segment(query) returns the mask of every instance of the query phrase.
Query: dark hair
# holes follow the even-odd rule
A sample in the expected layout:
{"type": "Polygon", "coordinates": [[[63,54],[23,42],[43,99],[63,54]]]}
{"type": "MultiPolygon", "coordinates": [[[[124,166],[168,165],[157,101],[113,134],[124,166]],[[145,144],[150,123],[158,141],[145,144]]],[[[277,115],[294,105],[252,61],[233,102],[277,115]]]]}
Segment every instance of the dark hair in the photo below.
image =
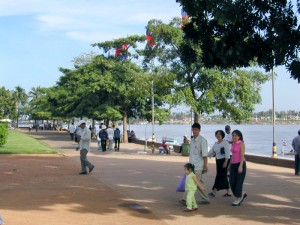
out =
{"type": "Polygon", "coordinates": [[[300,135],[300,128],[298,131],[298,135],[300,135]]]}
{"type": "Polygon", "coordinates": [[[194,172],[194,167],[196,166],[192,165],[194,164],[188,163],[184,165],[185,168],[190,171],[194,172]]]}
{"type": "Polygon", "coordinates": [[[225,130],[230,130],[231,129],[229,125],[226,125],[225,128],[225,130]]]}
{"type": "Polygon", "coordinates": [[[221,135],[223,140],[225,136],[225,132],[222,130],[217,130],[215,133],[215,137],[219,132],[221,135]]]}
{"type": "Polygon", "coordinates": [[[235,130],[231,133],[234,134],[235,133],[239,138],[239,140],[244,141],[243,139],[243,135],[242,135],[241,131],[237,130],[235,130]]]}
{"type": "Polygon", "coordinates": [[[198,123],[194,123],[192,126],[192,128],[198,128],[200,130],[201,129],[201,125],[198,123]]]}

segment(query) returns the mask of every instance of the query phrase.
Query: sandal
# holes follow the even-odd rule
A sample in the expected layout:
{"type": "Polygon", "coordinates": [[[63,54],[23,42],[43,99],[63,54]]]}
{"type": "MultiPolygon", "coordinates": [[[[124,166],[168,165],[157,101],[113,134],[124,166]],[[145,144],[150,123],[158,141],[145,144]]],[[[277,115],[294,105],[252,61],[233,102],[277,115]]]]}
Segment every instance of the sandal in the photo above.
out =
{"type": "Polygon", "coordinates": [[[212,192],[208,194],[209,197],[214,198],[215,196],[216,195],[212,192]]]}
{"type": "Polygon", "coordinates": [[[231,197],[232,195],[227,193],[222,196],[224,197],[231,197]]]}

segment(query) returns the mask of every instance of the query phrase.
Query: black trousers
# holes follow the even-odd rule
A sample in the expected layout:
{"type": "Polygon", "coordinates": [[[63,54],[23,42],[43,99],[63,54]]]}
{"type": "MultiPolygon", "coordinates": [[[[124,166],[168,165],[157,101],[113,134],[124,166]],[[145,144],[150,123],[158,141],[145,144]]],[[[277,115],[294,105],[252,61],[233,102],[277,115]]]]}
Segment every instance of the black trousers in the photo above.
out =
{"type": "Polygon", "coordinates": [[[115,145],[114,148],[118,150],[119,150],[120,142],[120,138],[114,138],[115,145]]]}
{"type": "Polygon", "coordinates": [[[242,173],[238,173],[238,169],[240,164],[241,163],[231,164],[230,175],[230,184],[232,192],[235,197],[242,197],[243,189],[243,185],[246,174],[246,162],[244,162],[243,165],[243,169],[242,173]]]}
{"type": "Polygon", "coordinates": [[[228,167],[230,160],[228,160],[227,167],[225,168],[223,168],[223,165],[225,161],[225,158],[221,159],[217,159],[216,162],[216,175],[214,184],[212,190],[216,189],[217,191],[227,189],[225,190],[229,189],[229,184],[227,176],[228,167]]]}
{"type": "Polygon", "coordinates": [[[106,140],[102,140],[101,138],[101,143],[102,151],[106,151],[106,140]]]}
{"type": "Polygon", "coordinates": [[[300,161],[299,156],[297,153],[295,156],[295,175],[300,175],[300,161]]]}

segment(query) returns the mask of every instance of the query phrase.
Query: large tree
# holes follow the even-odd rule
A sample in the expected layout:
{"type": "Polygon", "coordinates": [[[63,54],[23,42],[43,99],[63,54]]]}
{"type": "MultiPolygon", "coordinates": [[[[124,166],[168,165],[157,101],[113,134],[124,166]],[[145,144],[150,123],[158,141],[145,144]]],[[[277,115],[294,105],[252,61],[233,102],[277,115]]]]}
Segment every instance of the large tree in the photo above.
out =
{"type": "Polygon", "coordinates": [[[181,29],[181,20],[175,18],[169,24],[165,24],[161,21],[157,20],[150,20],[147,27],[151,32],[156,41],[156,45],[152,50],[145,49],[145,63],[155,60],[162,67],[177,75],[177,85],[174,90],[182,101],[181,102],[191,106],[195,113],[195,121],[198,121],[198,115],[204,113],[212,114],[215,110],[222,112],[224,116],[229,116],[237,122],[245,121],[250,117],[255,105],[261,101],[259,92],[262,83],[268,79],[267,75],[255,70],[244,70],[240,69],[232,70],[224,70],[217,67],[211,68],[206,68],[202,61],[202,52],[200,47],[192,42],[183,38],[183,33],[181,29]],[[190,53],[197,59],[192,62],[187,63],[185,59],[190,49],[194,50],[190,53]]]}
{"type": "MultiPolygon", "coordinates": [[[[269,72],[274,66],[283,65],[290,71],[292,77],[300,82],[300,60],[299,56],[300,38],[300,28],[298,19],[300,9],[299,0],[297,0],[298,6],[298,12],[292,1],[282,0],[266,0],[262,1],[254,0],[225,0],[221,1],[217,0],[176,0],[183,6],[183,10],[189,15],[189,23],[184,25],[185,39],[191,41],[201,49],[201,60],[206,68],[212,68],[217,66],[225,69],[250,66],[252,61],[255,61],[269,72]]],[[[184,59],[188,63],[194,62],[198,59],[193,48],[189,48],[184,59]]]]}

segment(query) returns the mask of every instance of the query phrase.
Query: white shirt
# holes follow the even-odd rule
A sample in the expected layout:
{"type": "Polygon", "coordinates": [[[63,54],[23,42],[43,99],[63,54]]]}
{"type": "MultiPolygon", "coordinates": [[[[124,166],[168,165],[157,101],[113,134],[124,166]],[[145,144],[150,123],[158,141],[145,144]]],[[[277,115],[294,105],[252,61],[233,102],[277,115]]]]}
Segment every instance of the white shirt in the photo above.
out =
{"type": "Polygon", "coordinates": [[[79,144],[79,149],[81,150],[86,149],[88,152],[90,149],[91,136],[91,132],[86,126],[83,130],[82,128],[81,138],[79,144]]]}
{"type": "Polygon", "coordinates": [[[69,131],[70,133],[74,133],[76,129],[76,126],[74,125],[69,125],[69,131]]]}
{"type": "Polygon", "coordinates": [[[76,127],[75,133],[77,134],[75,135],[80,137],[82,135],[82,131],[81,127],[77,126],[79,127],[76,127]]]}
{"type": "Polygon", "coordinates": [[[204,162],[203,157],[207,157],[208,155],[208,144],[206,139],[200,135],[196,138],[192,138],[191,142],[190,143],[190,151],[189,162],[195,165],[195,171],[203,170],[204,164],[204,162]]]}
{"type": "Polygon", "coordinates": [[[216,159],[221,159],[225,158],[230,159],[230,146],[228,142],[224,140],[221,143],[215,142],[212,148],[208,153],[208,157],[211,157],[215,155],[216,157],[216,159]],[[221,149],[223,146],[225,154],[221,154],[221,149]]]}
{"type": "Polygon", "coordinates": [[[225,136],[223,140],[227,141],[230,145],[233,141],[232,137],[232,133],[227,134],[226,132],[225,135],[225,136]]]}
{"type": "Polygon", "coordinates": [[[107,128],[107,130],[106,130],[108,134],[108,137],[111,141],[114,137],[114,132],[113,128],[107,128]]]}

